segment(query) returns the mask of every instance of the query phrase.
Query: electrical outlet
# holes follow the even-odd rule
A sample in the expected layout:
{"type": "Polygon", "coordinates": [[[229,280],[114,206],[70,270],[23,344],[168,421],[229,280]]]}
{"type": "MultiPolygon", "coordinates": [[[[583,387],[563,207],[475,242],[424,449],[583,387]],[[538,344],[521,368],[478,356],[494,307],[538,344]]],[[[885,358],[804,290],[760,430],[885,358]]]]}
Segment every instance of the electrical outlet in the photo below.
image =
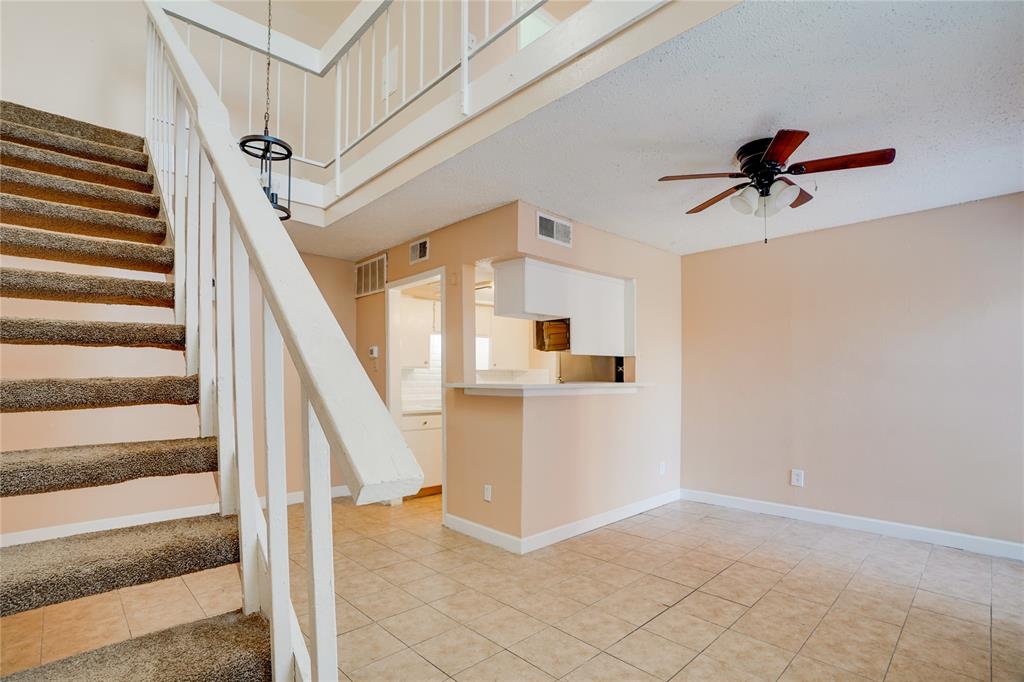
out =
{"type": "Polygon", "coordinates": [[[665,475],[666,471],[666,462],[662,460],[659,464],[659,474],[661,475],[665,475]]]}
{"type": "Polygon", "coordinates": [[[791,469],[790,484],[792,486],[800,487],[804,487],[804,471],[799,469],[791,469]]]}
{"type": "Polygon", "coordinates": [[[483,498],[485,502],[492,502],[492,486],[489,484],[485,484],[483,492],[483,498]]]}

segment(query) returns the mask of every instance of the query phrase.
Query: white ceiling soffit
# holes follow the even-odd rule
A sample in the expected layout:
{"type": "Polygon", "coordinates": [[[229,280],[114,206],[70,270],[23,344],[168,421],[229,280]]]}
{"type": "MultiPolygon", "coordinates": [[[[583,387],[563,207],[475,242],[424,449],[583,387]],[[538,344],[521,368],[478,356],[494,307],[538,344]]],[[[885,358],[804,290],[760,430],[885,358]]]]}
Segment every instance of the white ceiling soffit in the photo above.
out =
{"type": "Polygon", "coordinates": [[[796,161],[893,146],[898,150],[894,165],[805,176],[796,180],[816,197],[808,204],[767,219],[769,238],[1024,191],[1024,2],[897,2],[794,3],[752,2],[734,7],[532,114],[329,227],[289,226],[301,250],[353,259],[519,198],[582,222],[680,254],[690,253],[760,240],[764,227],[762,220],[738,214],[725,202],[691,217],[685,211],[736,182],[728,179],[658,183],[660,175],[732,170],[734,150],[751,139],[769,136],[780,128],[806,129],[812,133],[791,160],[796,161]]]}

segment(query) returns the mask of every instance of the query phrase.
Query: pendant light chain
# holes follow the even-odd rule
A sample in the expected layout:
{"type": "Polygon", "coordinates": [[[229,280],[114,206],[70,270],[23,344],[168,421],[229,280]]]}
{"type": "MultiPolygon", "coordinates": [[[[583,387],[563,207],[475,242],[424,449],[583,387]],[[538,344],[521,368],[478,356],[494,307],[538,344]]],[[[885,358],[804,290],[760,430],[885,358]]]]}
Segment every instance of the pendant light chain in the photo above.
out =
{"type": "Polygon", "coordinates": [[[264,120],[264,134],[269,136],[270,106],[270,81],[271,59],[271,33],[272,11],[272,0],[268,0],[267,47],[266,54],[267,58],[266,65],[266,96],[264,120]]]}

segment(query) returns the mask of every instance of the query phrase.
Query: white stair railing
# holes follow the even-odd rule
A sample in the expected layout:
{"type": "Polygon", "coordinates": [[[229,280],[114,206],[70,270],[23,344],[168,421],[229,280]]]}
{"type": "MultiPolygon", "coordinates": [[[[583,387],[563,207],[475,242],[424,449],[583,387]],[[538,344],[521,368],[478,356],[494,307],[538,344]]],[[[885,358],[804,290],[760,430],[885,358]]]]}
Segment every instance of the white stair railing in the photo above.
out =
{"type": "MultiPolygon", "coordinates": [[[[271,48],[276,131],[284,124],[300,138],[295,161],[321,168],[334,167],[335,195],[343,195],[341,160],[374,133],[442,83],[451,80],[460,95],[460,113],[469,118],[494,102],[476,103],[471,95],[473,61],[503,37],[511,35],[548,0],[513,0],[509,3],[484,0],[384,0],[340,50],[324,59],[324,64],[304,65],[301,52],[293,43],[271,48]],[[332,140],[307,145],[307,129],[310,118],[309,96],[311,76],[333,91],[332,140]],[[282,120],[282,66],[291,92],[301,92],[301,101],[287,107],[282,120]]],[[[188,31],[205,30],[218,35],[217,82],[221,81],[225,66],[224,40],[233,40],[246,49],[243,57],[236,51],[228,59],[247,59],[250,80],[245,112],[233,111],[237,121],[248,121],[247,130],[253,129],[253,106],[260,104],[252,83],[253,66],[265,60],[266,50],[243,40],[242,34],[225,36],[226,26],[207,27],[199,23],[210,15],[189,7],[189,3],[168,3],[163,9],[188,24],[188,31]]],[[[509,40],[504,49],[519,50],[521,40],[509,40]]],[[[229,66],[236,73],[246,70],[237,63],[229,66]]],[[[545,21],[557,21],[553,15],[546,15],[545,21]]]]}
{"type": "Polygon", "coordinates": [[[186,370],[200,375],[200,432],[218,436],[221,512],[238,515],[244,612],[262,611],[271,623],[274,680],[329,680],[338,678],[334,592],[330,476],[330,454],[357,504],[387,500],[416,492],[422,484],[422,471],[373,387],[230,133],[227,110],[159,5],[147,0],[146,139],[174,241],[176,317],[186,325],[186,370]],[[301,387],[303,487],[308,563],[309,643],[307,648],[290,595],[285,435],[284,352],[294,363],[301,387]],[[252,309],[261,310],[263,425],[262,440],[254,431],[253,340],[252,309]],[[262,441],[266,488],[266,516],[262,510],[256,483],[256,443],[262,441]]]}

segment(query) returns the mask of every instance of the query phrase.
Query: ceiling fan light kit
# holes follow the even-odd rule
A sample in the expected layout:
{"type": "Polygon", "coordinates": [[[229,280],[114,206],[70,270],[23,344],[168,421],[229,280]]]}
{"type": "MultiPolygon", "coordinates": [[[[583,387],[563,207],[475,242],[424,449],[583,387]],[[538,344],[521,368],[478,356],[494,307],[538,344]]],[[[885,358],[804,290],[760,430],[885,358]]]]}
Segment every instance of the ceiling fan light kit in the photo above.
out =
{"type": "Polygon", "coordinates": [[[745,178],[746,182],[739,183],[689,210],[687,214],[699,213],[726,198],[730,198],[730,204],[738,213],[764,218],[774,215],[786,207],[798,208],[814,198],[786,176],[886,165],[892,163],[895,158],[895,148],[889,148],[793,163],[787,166],[788,159],[810,134],[806,131],[784,129],[778,131],[774,137],[754,140],[741,146],[735,155],[741,172],[705,173],[664,176],[658,181],[667,181],[724,178],[745,178]]]}

